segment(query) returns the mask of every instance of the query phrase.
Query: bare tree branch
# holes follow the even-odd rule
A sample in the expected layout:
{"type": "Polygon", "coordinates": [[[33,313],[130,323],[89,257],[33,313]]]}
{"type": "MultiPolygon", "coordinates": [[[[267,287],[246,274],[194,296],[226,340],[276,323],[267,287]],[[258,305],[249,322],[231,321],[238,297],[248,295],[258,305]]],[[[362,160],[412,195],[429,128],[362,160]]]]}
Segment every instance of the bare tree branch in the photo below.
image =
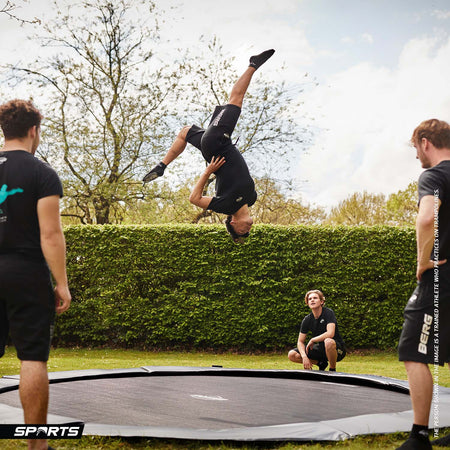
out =
{"type": "Polygon", "coordinates": [[[33,20],[24,19],[16,15],[15,11],[21,8],[16,5],[16,4],[9,0],[8,0],[2,5],[4,6],[0,6],[0,13],[2,13],[6,15],[10,18],[17,21],[22,25],[27,24],[39,24],[41,23],[40,19],[36,18],[32,19],[33,20]]]}

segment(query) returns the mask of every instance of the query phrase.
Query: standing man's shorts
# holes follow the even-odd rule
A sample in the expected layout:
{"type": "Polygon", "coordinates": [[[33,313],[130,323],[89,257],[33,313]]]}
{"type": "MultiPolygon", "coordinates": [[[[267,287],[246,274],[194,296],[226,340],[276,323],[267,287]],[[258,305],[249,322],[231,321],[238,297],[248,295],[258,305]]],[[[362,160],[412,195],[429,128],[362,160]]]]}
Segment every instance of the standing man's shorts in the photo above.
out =
{"type": "MultiPolygon", "coordinates": [[[[322,362],[328,361],[327,356],[325,351],[325,347],[324,342],[315,342],[312,346],[307,353],[307,357],[311,360],[315,361],[322,362]]],[[[346,355],[346,350],[344,345],[337,341],[335,341],[336,345],[337,355],[337,362],[341,361],[346,355]]],[[[293,350],[300,354],[299,348],[294,348],[293,350]]]]}
{"type": "Polygon", "coordinates": [[[398,347],[399,361],[409,361],[427,364],[443,364],[450,361],[450,264],[446,263],[438,268],[436,276],[433,268],[425,272],[409,300],[404,310],[404,321],[398,347]]]}
{"type": "Polygon", "coordinates": [[[201,151],[204,158],[209,163],[213,156],[221,156],[227,147],[232,145],[231,136],[239,118],[242,109],[236,105],[230,104],[226,105],[216,106],[211,120],[206,130],[195,125],[191,127],[186,136],[186,141],[193,145],[201,151]]]}
{"type": "Polygon", "coordinates": [[[50,346],[55,316],[55,299],[48,267],[44,261],[27,260],[23,255],[0,255],[0,356],[3,356],[9,332],[12,342],[16,349],[17,355],[20,360],[39,361],[48,361],[50,346]]]}

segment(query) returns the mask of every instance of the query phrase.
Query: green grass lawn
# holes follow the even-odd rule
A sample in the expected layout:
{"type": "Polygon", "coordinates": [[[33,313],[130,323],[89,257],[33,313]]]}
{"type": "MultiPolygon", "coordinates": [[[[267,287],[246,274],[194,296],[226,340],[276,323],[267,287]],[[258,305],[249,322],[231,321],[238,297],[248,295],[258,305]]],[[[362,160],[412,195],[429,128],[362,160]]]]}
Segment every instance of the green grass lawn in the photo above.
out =
{"type": "MultiPolygon", "coordinates": [[[[131,368],[146,365],[156,365],[209,367],[213,365],[221,365],[226,368],[267,369],[298,369],[302,367],[288,361],[286,353],[250,354],[194,352],[150,352],[130,350],[102,349],[55,349],[51,353],[48,367],[50,371],[94,369],[131,368]]],[[[242,450],[251,449],[309,450],[329,448],[374,449],[395,449],[405,439],[406,434],[399,433],[391,435],[368,436],[336,443],[303,444],[297,443],[277,443],[239,444],[150,439],[126,439],[95,437],[84,437],[79,441],[61,440],[50,442],[57,449],[117,450],[142,449],[174,450],[189,449],[238,449],[242,450]]],[[[349,352],[343,361],[338,364],[338,370],[347,373],[380,375],[406,380],[406,373],[402,363],[398,363],[396,352],[362,351],[349,352]]],[[[0,361],[0,375],[19,374],[20,366],[13,349],[8,348],[6,354],[0,361]]],[[[0,444],[1,449],[14,450],[26,448],[25,441],[4,440],[0,444]]],[[[450,371],[446,368],[439,368],[437,376],[440,385],[450,387],[450,371]]]]}

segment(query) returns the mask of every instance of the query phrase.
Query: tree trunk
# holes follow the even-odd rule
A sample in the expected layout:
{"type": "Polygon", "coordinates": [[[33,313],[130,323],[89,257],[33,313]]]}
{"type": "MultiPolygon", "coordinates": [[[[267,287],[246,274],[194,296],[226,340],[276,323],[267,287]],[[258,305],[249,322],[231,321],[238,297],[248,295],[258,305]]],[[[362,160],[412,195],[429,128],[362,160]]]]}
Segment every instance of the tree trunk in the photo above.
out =
{"type": "Polygon", "coordinates": [[[110,204],[107,199],[101,198],[103,199],[98,199],[95,201],[94,199],[94,205],[96,221],[97,224],[109,224],[110,222],[109,218],[110,212],[110,204]]]}

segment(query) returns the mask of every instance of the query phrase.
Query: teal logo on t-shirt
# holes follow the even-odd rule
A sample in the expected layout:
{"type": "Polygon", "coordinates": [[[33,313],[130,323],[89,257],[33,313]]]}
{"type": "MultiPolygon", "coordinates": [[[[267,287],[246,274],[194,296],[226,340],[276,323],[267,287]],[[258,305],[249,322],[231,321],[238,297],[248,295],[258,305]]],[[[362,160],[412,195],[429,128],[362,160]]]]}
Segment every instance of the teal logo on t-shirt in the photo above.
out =
{"type": "Polygon", "coordinates": [[[24,190],[20,188],[12,189],[9,191],[6,189],[8,188],[6,184],[3,184],[1,188],[0,189],[0,204],[1,204],[5,201],[7,197],[13,195],[17,193],[22,193],[23,191],[24,190]]]}

